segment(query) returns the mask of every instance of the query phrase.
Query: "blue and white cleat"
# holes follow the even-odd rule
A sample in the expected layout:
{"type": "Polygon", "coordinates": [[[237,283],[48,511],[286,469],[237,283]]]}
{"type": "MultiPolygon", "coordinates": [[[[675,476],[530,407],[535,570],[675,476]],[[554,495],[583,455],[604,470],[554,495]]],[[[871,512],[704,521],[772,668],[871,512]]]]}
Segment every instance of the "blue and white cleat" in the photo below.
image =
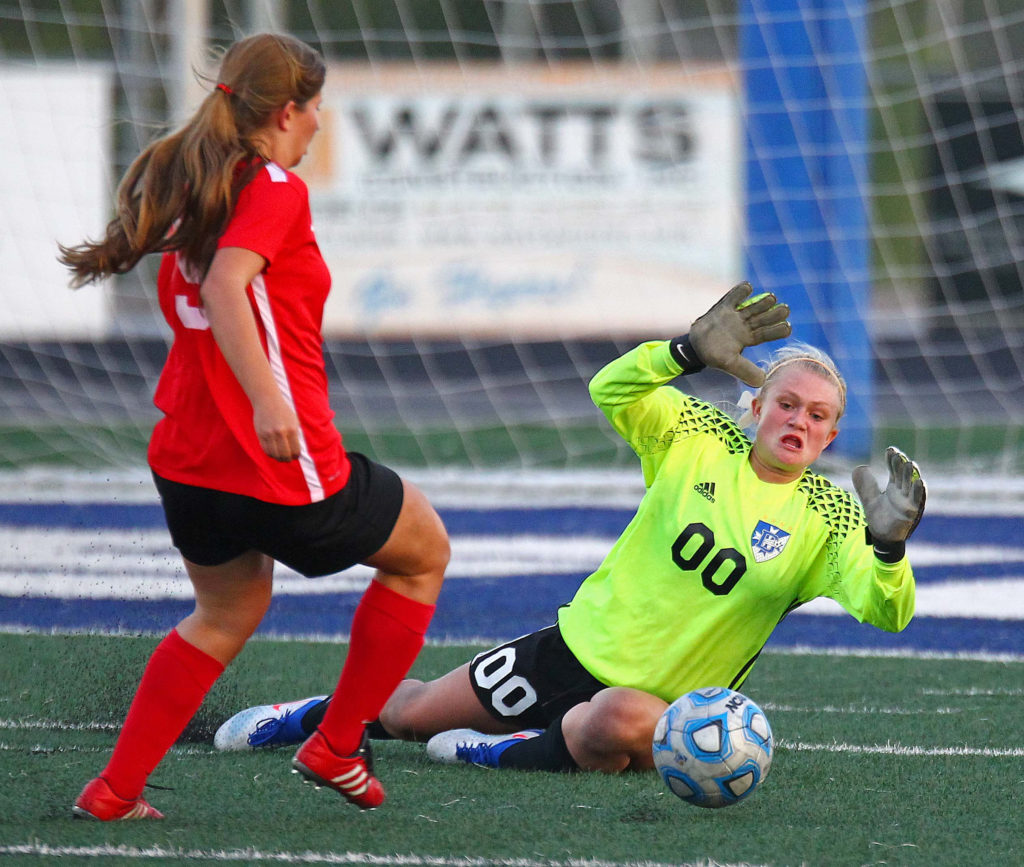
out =
{"type": "Polygon", "coordinates": [[[526,730],[510,734],[489,735],[470,729],[457,729],[438,733],[427,742],[427,756],[438,763],[452,764],[463,763],[498,769],[500,755],[510,746],[540,735],[542,730],[526,730]]]}
{"type": "Polygon", "coordinates": [[[300,744],[307,740],[315,726],[311,726],[309,731],[304,730],[302,725],[303,719],[308,712],[322,703],[328,696],[317,696],[287,703],[251,707],[236,714],[221,725],[214,736],[214,746],[219,751],[237,751],[300,744]]]}

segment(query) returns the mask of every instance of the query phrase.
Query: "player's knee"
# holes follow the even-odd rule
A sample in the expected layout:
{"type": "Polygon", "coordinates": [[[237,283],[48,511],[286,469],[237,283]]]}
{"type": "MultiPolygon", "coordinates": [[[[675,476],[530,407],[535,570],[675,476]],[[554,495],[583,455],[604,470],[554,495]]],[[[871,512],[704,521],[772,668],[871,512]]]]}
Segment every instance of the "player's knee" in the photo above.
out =
{"type": "Polygon", "coordinates": [[[400,581],[404,587],[400,591],[411,597],[423,600],[436,600],[442,587],[450,557],[447,537],[442,544],[436,544],[429,547],[425,546],[421,556],[409,574],[396,576],[396,580],[400,581]]]}
{"type": "Polygon", "coordinates": [[[191,617],[205,629],[231,639],[246,641],[257,629],[269,609],[271,598],[269,594],[264,597],[251,594],[247,597],[239,598],[234,604],[212,603],[197,595],[195,607],[191,617]]]}
{"type": "Polygon", "coordinates": [[[422,558],[417,571],[411,580],[415,581],[419,594],[436,597],[440,592],[451,557],[450,541],[444,528],[439,521],[438,530],[423,540],[422,558]]]}
{"type": "Polygon", "coordinates": [[[451,555],[450,540],[442,519],[424,494],[413,486],[408,486],[406,491],[407,497],[407,506],[410,510],[409,521],[415,529],[415,535],[423,552],[423,556],[432,570],[443,572],[447,566],[451,555]]]}
{"type": "Polygon", "coordinates": [[[386,561],[375,565],[422,585],[436,584],[438,589],[451,558],[451,545],[447,531],[440,517],[423,494],[414,487],[409,485],[403,513],[389,540],[376,559],[382,558],[386,561]]]}
{"type": "Polygon", "coordinates": [[[590,742],[609,752],[618,751],[633,753],[640,746],[649,747],[662,703],[650,696],[637,690],[622,688],[609,688],[598,693],[591,702],[591,709],[586,718],[585,732],[590,742]]]}
{"type": "Polygon", "coordinates": [[[432,576],[438,581],[442,578],[450,562],[451,556],[451,549],[450,540],[444,527],[440,523],[435,532],[425,539],[423,556],[424,560],[424,572],[432,576]]]}

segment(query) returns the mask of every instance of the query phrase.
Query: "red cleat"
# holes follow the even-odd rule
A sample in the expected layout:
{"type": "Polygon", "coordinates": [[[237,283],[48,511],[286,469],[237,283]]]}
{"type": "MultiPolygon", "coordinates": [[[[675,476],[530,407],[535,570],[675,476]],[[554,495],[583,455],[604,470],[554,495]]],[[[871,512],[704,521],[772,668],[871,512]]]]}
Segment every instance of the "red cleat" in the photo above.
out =
{"type": "Polygon", "coordinates": [[[333,789],[349,801],[362,809],[372,809],[381,805],[386,798],[382,785],[372,774],[372,754],[368,738],[365,731],[359,748],[349,756],[338,756],[331,748],[318,728],[305,742],[296,753],[293,759],[293,771],[302,775],[306,781],[333,789]]]}
{"type": "Polygon", "coordinates": [[[105,779],[100,776],[90,781],[84,788],[73,806],[72,810],[75,817],[103,821],[151,819],[164,819],[163,815],[140,797],[133,800],[124,800],[114,793],[105,779]]]}

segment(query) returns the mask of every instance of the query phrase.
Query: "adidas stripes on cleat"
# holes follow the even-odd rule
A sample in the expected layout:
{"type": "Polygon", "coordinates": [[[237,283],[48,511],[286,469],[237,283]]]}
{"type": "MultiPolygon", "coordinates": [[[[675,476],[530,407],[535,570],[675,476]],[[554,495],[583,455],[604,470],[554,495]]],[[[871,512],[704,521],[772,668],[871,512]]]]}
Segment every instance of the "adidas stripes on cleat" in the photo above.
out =
{"type": "Polygon", "coordinates": [[[214,745],[217,750],[228,751],[244,750],[303,743],[315,727],[311,725],[309,731],[304,730],[303,721],[306,714],[325,700],[328,696],[316,696],[287,703],[251,707],[234,715],[220,726],[214,736],[214,745]]]}
{"type": "Polygon", "coordinates": [[[72,810],[75,817],[101,821],[137,820],[146,819],[164,819],[163,815],[140,797],[133,800],[125,800],[114,793],[105,779],[97,776],[87,784],[73,805],[72,810]]]}
{"type": "Polygon", "coordinates": [[[427,756],[437,762],[449,764],[465,763],[498,769],[500,756],[508,747],[539,735],[542,730],[526,730],[511,734],[489,735],[470,729],[455,729],[437,734],[427,742],[427,756]]]}
{"type": "Polygon", "coordinates": [[[385,801],[385,793],[381,784],[372,774],[373,764],[369,739],[365,731],[359,748],[349,756],[338,756],[330,747],[321,732],[317,729],[296,753],[293,759],[293,770],[318,787],[323,786],[333,789],[349,801],[362,809],[371,809],[379,806],[385,801]]]}

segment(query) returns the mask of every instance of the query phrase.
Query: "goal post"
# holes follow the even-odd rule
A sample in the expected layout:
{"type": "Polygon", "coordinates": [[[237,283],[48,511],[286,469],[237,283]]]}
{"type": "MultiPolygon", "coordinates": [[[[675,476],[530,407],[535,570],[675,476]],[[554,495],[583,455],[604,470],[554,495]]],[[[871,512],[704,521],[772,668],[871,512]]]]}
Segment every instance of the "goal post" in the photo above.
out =
{"type": "Polygon", "coordinates": [[[873,355],[870,334],[871,286],[869,268],[867,93],[865,58],[867,0],[742,0],[740,5],[739,64],[743,71],[746,158],[746,253],[752,280],[759,289],[774,291],[791,306],[794,336],[830,352],[848,385],[847,409],[834,450],[859,460],[870,456],[873,430],[873,355]]]}

